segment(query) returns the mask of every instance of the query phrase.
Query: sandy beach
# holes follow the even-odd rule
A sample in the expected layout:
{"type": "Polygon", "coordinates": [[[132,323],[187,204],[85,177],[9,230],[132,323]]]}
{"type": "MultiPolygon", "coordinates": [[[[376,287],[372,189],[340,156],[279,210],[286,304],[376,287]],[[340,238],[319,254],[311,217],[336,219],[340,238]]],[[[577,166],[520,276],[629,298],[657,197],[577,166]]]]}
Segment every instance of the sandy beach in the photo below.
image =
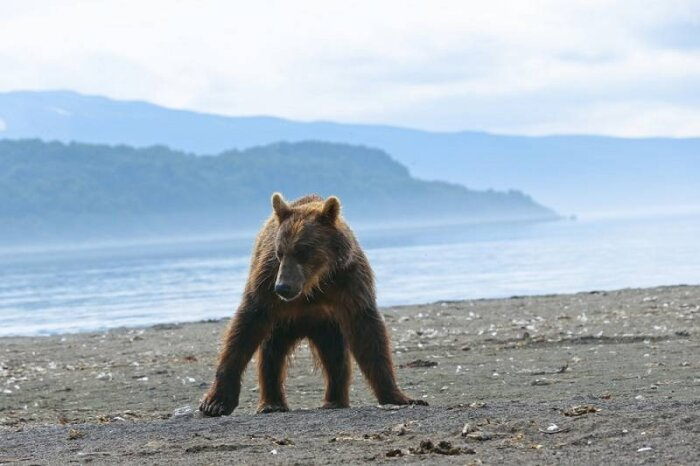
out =
{"type": "Polygon", "coordinates": [[[429,401],[430,407],[378,407],[356,368],[349,410],[320,410],[323,386],[321,372],[314,371],[308,348],[302,345],[297,351],[286,383],[291,413],[254,414],[258,395],[254,366],[246,374],[239,408],[229,418],[203,419],[194,411],[212,378],[224,320],[46,337],[12,337],[0,339],[0,463],[45,464],[87,463],[180,464],[244,463],[323,464],[375,462],[441,464],[699,464],[700,456],[700,285],[533,297],[449,302],[381,309],[391,332],[399,382],[409,395],[429,401]]]}

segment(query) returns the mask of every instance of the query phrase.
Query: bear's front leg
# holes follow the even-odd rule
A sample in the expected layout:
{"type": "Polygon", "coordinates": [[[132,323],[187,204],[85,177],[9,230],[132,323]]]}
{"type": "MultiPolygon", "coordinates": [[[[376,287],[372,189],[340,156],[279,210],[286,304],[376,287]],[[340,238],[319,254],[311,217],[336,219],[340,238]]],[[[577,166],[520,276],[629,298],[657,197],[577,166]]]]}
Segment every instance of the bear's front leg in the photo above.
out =
{"type": "Polygon", "coordinates": [[[248,299],[244,299],[228,329],[220,356],[214,383],[202,400],[199,409],[205,416],[214,416],[229,415],[238,405],[241,386],[241,379],[245,368],[260,344],[269,331],[269,320],[265,311],[248,299]]]}
{"type": "Polygon", "coordinates": [[[390,348],[390,343],[386,327],[376,306],[371,306],[354,313],[347,313],[343,323],[344,331],[354,357],[380,404],[386,404],[405,405],[409,404],[422,405],[429,405],[425,401],[412,399],[405,395],[399,388],[396,382],[390,348]]]}
{"type": "Polygon", "coordinates": [[[224,373],[217,371],[216,377],[212,386],[200,403],[199,409],[204,415],[213,417],[231,414],[238,405],[240,393],[240,375],[237,382],[233,379],[226,381],[224,373]]]}

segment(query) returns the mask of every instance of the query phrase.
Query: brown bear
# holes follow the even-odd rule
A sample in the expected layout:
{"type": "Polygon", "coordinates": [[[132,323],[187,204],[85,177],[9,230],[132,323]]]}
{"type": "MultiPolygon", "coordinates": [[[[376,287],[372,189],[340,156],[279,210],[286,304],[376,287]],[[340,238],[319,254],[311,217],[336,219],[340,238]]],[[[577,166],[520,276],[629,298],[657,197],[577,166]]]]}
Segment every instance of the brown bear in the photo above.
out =
{"type": "Polygon", "coordinates": [[[340,215],[340,202],[335,196],[324,200],[313,194],[287,204],[278,192],[272,196],[273,213],[257,236],[251,262],[250,272],[241,303],[232,320],[225,336],[213,385],[203,399],[199,409],[207,416],[229,415],[238,406],[242,373],[257,349],[260,397],[258,412],[289,411],[283,387],[287,357],[301,339],[307,338],[314,354],[322,367],[326,382],[323,408],[344,408],[349,406],[348,392],[351,376],[351,353],[354,357],[380,404],[428,404],[423,401],[410,399],[397,387],[386,327],[376,305],[373,274],[367,259],[351,230],[340,215]]]}

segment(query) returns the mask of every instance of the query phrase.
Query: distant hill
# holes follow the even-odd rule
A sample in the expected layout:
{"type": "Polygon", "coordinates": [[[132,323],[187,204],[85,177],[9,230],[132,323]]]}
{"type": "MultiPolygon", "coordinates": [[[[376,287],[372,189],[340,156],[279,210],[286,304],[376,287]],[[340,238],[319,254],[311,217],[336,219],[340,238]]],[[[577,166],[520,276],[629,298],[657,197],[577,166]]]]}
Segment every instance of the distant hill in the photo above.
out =
{"type": "Polygon", "coordinates": [[[159,144],[198,154],[214,154],[232,147],[241,149],[283,141],[319,140],[364,145],[383,149],[407,167],[417,178],[449,181],[478,189],[520,189],[559,211],[569,213],[606,210],[642,210],[683,206],[700,206],[700,189],[697,179],[700,169],[700,138],[655,138],[633,139],[591,136],[560,136],[538,137],[506,136],[474,132],[440,133],[376,125],[361,125],[320,122],[305,123],[267,117],[228,117],[168,109],[144,102],[125,102],[67,92],[13,92],[0,94],[0,137],[121,144],[143,147],[159,144]]]}
{"type": "Polygon", "coordinates": [[[159,146],[139,149],[126,146],[50,143],[34,140],[0,141],[0,237],[8,241],[61,240],[87,237],[114,238],[155,235],[193,235],[256,228],[271,211],[269,201],[272,191],[280,191],[291,199],[313,192],[326,196],[332,194],[340,196],[346,216],[354,222],[419,223],[432,220],[452,222],[555,219],[557,215],[520,192],[475,191],[443,182],[426,182],[411,177],[407,169],[379,150],[356,146],[315,142],[274,144],[241,151],[226,151],[216,156],[200,157],[159,146]]]}

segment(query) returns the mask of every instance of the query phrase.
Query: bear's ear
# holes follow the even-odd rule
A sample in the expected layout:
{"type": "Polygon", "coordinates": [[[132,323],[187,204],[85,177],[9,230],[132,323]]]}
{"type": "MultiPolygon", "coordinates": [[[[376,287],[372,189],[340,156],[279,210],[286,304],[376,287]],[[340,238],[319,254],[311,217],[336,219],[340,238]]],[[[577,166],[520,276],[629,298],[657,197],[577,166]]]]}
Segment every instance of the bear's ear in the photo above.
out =
{"type": "Polygon", "coordinates": [[[291,215],[291,209],[285,201],[280,193],[277,192],[273,194],[271,201],[273,209],[279,221],[282,222],[291,215]]]}
{"type": "Polygon", "coordinates": [[[324,203],[322,210],[319,216],[319,220],[326,222],[331,224],[335,222],[339,215],[340,211],[340,202],[338,198],[334,196],[330,196],[324,203]]]}

